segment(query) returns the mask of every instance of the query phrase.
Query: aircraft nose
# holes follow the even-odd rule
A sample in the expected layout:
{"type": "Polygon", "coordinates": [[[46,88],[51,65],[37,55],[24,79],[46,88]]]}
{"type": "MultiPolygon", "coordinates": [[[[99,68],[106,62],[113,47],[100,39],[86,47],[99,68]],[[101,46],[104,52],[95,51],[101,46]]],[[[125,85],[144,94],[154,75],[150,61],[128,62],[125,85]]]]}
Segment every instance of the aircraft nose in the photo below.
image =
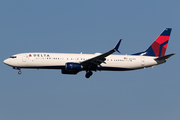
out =
{"type": "Polygon", "coordinates": [[[10,61],[9,59],[6,59],[2,62],[5,62],[3,63],[9,65],[10,61]]]}

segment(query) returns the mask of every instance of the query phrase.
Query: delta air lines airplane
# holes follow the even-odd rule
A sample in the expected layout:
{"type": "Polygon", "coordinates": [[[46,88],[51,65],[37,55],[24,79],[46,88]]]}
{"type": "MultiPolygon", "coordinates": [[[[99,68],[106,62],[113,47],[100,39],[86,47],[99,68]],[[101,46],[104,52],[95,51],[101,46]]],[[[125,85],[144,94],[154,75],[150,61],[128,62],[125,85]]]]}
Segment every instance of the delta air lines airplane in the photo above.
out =
{"type": "Polygon", "coordinates": [[[137,53],[130,55],[112,55],[115,51],[119,52],[118,49],[121,42],[121,40],[119,40],[116,46],[111,50],[105,53],[85,54],[79,53],[81,54],[65,53],[24,53],[13,55],[9,58],[5,60],[4,61],[5,64],[9,66],[13,67],[13,69],[19,70],[18,74],[21,74],[21,69],[23,68],[40,69],[61,69],[62,74],[76,74],[81,71],[86,71],[86,73],[85,77],[88,78],[94,73],[91,71],[104,71],[102,70],[111,71],[123,71],[140,69],[149,67],[153,67],[155,66],[166,62],[166,60],[174,54],[165,55],[166,50],[170,36],[171,30],[173,29],[169,28],[166,28],[157,38],[151,45],[148,49],[142,52],[137,53]]]}

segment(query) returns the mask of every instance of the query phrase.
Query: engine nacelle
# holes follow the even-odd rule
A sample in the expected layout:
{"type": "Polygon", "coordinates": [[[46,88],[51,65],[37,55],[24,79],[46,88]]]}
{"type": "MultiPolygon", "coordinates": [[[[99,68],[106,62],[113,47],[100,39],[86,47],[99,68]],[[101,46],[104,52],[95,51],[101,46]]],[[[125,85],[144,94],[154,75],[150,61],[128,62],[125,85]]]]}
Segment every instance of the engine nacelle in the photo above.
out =
{"type": "Polygon", "coordinates": [[[72,71],[70,70],[74,71],[78,71],[82,70],[83,66],[81,64],[77,63],[69,62],[70,63],[66,63],[65,67],[65,71],[66,70],[72,71]]]}

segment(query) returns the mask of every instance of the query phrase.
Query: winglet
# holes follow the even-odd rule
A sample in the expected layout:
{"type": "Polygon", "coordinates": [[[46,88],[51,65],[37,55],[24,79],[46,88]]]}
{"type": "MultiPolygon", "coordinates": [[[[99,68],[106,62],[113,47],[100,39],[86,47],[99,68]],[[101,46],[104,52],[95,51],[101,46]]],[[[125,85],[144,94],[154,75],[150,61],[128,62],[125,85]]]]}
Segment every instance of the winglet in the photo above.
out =
{"type": "Polygon", "coordinates": [[[114,51],[116,51],[120,53],[120,51],[118,49],[120,45],[122,39],[120,39],[114,48],[114,51]]]}

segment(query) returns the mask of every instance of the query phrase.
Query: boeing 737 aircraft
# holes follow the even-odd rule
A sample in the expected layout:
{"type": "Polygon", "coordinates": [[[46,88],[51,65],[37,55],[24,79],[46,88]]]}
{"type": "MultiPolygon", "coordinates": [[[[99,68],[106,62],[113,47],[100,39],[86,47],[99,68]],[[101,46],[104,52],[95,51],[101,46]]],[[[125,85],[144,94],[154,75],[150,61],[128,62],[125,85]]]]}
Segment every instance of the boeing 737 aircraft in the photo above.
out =
{"type": "Polygon", "coordinates": [[[166,60],[174,54],[165,55],[166,50],[170,36],[171,30],[173,29],[169,28],[166,28],[157,38],[151,45],[148,49],[142,52],[137,53],[130,55],[112,55],[115,51],[119,52],[118,49],[121,42],[121,40],[119,40],[116,46],[111,50],[103,54],[99,53],[91,54],[85,54],[79,53],[81,54],[63,53],[23,53],[14,55],[4,61],[5,64],[10,66],[14,69],[19,70],[18,74],[21,74],[21,70],[22,68],[43,69],[61,69],[62,74],[76,74],[81,71],[86,71],[86,73],[85,77],[88,78],[94,73],[91,71],[100,71],[104,70],[115,71],[122,71],[133,70],[150,67],[154,67],[155,66],[166,62],[166,60]]]}

